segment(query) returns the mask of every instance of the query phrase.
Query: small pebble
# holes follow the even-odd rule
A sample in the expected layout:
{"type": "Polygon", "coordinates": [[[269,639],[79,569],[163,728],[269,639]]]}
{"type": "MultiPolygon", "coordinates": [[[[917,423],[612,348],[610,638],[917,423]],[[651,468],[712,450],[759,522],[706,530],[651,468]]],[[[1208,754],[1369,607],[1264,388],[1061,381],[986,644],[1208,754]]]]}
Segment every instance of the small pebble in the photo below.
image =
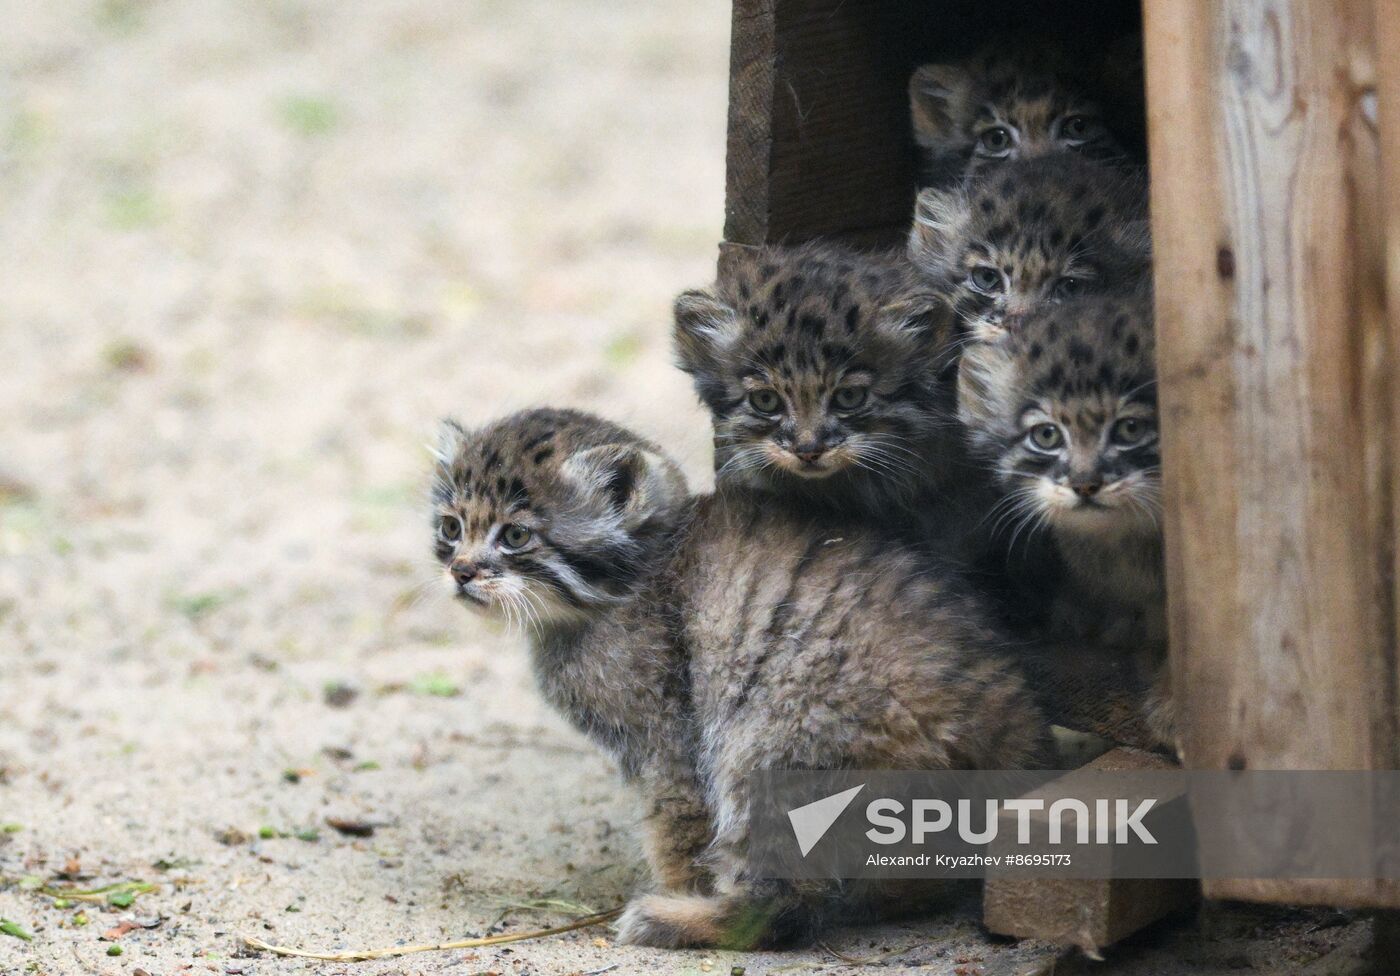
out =
{"type": "Polygon", "coordinates": [[[359,695],[359,690],[348,683],[338,681],[327,684],[323,691],[323,701],[329,707],[342,709],[350,706],[359,695]]]}

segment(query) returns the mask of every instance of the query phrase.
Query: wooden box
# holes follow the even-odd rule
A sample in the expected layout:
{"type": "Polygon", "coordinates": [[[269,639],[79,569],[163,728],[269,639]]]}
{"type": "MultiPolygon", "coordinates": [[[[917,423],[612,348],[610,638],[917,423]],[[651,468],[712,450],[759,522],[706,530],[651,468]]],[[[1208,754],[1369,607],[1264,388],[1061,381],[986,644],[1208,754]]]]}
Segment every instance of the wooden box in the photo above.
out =
{"type": "MultiPolygon", "coordinates": [[[[912,212],[914,172],[906,83],[916,64],[964,55],[1014,31],[1089,48],[1140,29],[1146,54],[1146,133],[1152,161],[1159,373],[1173,675],[1184,723],[1186,761],[1198,768],[1395,768],[1400,761],[1400,669],[1397,665],[1396,531],[1400,526],[1400,387],[1391,380],[1400,345],[1400,5],[1394,0],[1154,0],[1150,3],[1001,0],[734,0],[724,249],[825,237],[885,245],[900,241],[912,212]]],[[[1400,907],[1400,884],[1316,880],[1209,882],[1207,895],[1258,900],[1400,907]]]]}

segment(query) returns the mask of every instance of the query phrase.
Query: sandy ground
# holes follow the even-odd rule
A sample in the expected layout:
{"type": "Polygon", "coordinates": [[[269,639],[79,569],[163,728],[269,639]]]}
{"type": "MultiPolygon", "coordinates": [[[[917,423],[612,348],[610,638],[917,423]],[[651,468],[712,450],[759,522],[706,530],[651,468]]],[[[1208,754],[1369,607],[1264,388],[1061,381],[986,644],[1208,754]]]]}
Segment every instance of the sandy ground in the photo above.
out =
{"type": "MultiPolygon", "coordinates": [[[[435,594],[421,502],[434,421],[447,412],[471,422],[540,401],[598,409],[664,441],[703,485],[709,461],[704,419],[665,348],[671,294],[709,279],[721,225],[727,5],[539,0],[0,1],[0,694],[0,914],[34,935],[32,943],[0,934],[0,973],[691,973],[850,972],[873,968],[966,976],[1050,972],[1051,947],[987,939],[978,929],[975,897],[941,920],[833,934],[829,950],[757,956],[639,951],[612,946],[606,928],[503,948],[349,965],[243,955],[238,935],[330,949],[440,940],[561,922],[568,903],[611,908],[640,882],[633,805],[604,761],[537,701],[515,636],[489,629],[435,594]],[[159,885],[130,906],[56,905],[33,884],[104,885],[131,879],[159,885]],[[341,835],[327,818],[362,823],[372,836],[341,835]],[[102,940],[125,917],[153,926],[102,940]]],[[[1217,909],[1133,941],[1095,971],[1131,973],[1352,972],[1369,942],[1368,923],[1342,914],[1217,909]]]]}

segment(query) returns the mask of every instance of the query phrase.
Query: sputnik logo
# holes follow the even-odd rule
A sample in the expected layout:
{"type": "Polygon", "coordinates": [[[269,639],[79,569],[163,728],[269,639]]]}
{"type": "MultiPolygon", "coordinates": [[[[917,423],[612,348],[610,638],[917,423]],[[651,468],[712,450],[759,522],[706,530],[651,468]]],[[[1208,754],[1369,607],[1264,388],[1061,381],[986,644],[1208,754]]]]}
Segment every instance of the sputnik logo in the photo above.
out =
{"type": "Polygon", "coordinates": [[[850,804],[866,784],[862,784],[788,811],[788,815],[802,856],[806,857],[850,804]]]}

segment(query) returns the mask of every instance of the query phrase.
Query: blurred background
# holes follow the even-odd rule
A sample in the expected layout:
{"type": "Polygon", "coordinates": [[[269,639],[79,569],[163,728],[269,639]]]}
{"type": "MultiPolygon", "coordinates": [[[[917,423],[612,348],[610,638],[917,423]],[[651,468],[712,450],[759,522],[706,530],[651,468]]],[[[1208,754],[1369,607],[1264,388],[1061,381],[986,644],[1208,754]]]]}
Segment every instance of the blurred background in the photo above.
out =
{"type": "MultiPolygon", "coordinates": [[[[0,935],[0,959],[32,959],[68,973],[75,958],[114,968],[97,937],[117,915],[84,926],[15,882],[24,878],[92,886],[133,879],[163,884],[131,909],[171,920],[125,937],[128,967],[190,961],[194,952],[229,955],[236,931],[255,927],[264,937],[378,945],[483,932],[506,904],[555,893],[605,907],[632,884],[631,805],[608,765],[537,702],[518,638],[494,632],[437,593],[423,501],[437,418],[475,423],[528,404],[572,405],[604,413],[662,441],[701,485],[709,467],[707,424],[684,377],[669,365],[669,304],[676,291],[711,281],[722,219],[728,16],[725,3],[390,0],[5,0],[0,7],[0,553],[0,912],[37,936],[31,945],[0,935]],[[337,833],[327,816],[373,826],[370,838],[337,833]]],[[[519,910],[506,925],[558,920],[519,910]]]]}

